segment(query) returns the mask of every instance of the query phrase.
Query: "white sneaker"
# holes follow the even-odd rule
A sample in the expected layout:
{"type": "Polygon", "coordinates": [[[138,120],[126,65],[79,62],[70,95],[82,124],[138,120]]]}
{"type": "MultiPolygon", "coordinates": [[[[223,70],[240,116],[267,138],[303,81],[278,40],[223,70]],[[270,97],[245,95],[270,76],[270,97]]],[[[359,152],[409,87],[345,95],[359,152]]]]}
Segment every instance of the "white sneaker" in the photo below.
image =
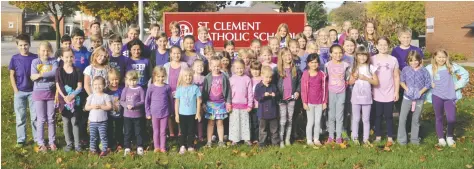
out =
{"type": "Polygon", "coordinates": [[[126,148],[124,151],[124,156],[125,156],[129,155],[131,151],[130,148],[126,148]]]}
{"type": "Polygon", "coordinates": [[[440,146],[444,146],[442,147],[446,146],[447,143],[446,142],[444,138],[440,139],[439,140],[438,146],[439,145],[440,146]]]}
{"type": "Polygon", "coordinates": [[[452,147],[456,144],[454,140],[453,141],[453,137],[447,137],[447,142],[448,146],[452,147]]]}
{"type": "Polygon", "coordinates": [[[211,141],[214,142],[218,139],[217,138],[214,134],[211,138],[211,141]]]}
{"type": "Polygon", "coordinates": [[[137,150],[137,154],[141,156],[142,155],[144,155],[144,151],[142,147],[138,147],[137,150]]]}
{"type": "Polygon", "coordinates": [[[181,146],[180,151],[179,149],[179,154],[182,155],[186,152],[186,150],[185,146],[181,146]]]}
{"type": "Polygon", "coordinates": [[[310,140],[308,140],[307,143],[308,146],[314,146],[314,143],[310,140]]]}
{"type": "Polygon", "coordinates": [[[280,148],[284,148],[285,146],[285,145],[283,141],[281,141],[280,144],[280,148]]]}

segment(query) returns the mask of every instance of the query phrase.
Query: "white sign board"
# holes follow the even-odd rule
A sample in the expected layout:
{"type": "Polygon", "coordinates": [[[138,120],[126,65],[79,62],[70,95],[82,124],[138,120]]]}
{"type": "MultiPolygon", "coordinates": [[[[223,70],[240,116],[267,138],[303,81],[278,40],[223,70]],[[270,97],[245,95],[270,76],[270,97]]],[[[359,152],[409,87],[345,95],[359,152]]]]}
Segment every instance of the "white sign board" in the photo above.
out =
{"type": "Polygon", "coordinates": [[[432,18],[427,18],[426,21],[426,30],[427,28],[426,32],[429,33],[433,33],[434,31],[434,17],[430,17],[432,18]]]}

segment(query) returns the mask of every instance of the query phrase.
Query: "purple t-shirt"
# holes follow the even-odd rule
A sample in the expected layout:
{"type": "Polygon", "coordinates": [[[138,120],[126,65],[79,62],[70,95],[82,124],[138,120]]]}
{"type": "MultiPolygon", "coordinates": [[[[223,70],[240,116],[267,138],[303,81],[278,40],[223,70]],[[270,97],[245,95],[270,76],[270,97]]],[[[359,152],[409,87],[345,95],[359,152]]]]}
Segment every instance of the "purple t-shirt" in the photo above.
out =
{"type": "Polygon", "coordinates": [[[129,63],[127,66],[127,71],[131,70],[135,70],[138,71],[138,85],[144,87],[146,86],[150,77],[149,72],[149,60],[145,58],[141,58],[138,60],[129,59],[129,63]]]}
{"type": "Polygon", "coordinates": [[[198,59],[198,55],[197,52],[195,56],[187,56],[184,51],[181,57],[181,61],[186,62],[190,68],[191,67],[193,65],[194,61],[198,59]]]}
{"type": "Polygon", "coordinates": [[[141,111],[144,105],[145,101],[145,94],[143,89],[139,86],[135,87],[137,88],[133,88],[127,87],[123,89],[121,98],[120,99],[120,103],[125,110],[124,111],[124,117],[133,118],[138,118],[143,116],[142,111],[141,111]],[[127,109],[128,105],[129,105],[133,106],[131,110],[127,109]]]}
{"type": "Polygon", "coordinates": [[[315,76],[309,76],[310,78],[309,77],[308,96],[308,103],[311,104],[319,104],[323,103],[324,98],[323,98],[325,93],[323,93],[324,91],[323,81],[324,75],[322,72],[317,72],[319,73],[315,76]]]}
{"type": "Polygon", "coordinates": [[[285,68],[285,75],[286,75],[284,79],[283,80],[283,100],[289,100],[287,99],[291,98],[292,92],[292,82],[291,73],[291,69],[287,68],[285,68]]]}
{"type": "Polygon", "coordinates": [[[213,46],[213,42],[209,40],[206,42],[205,43],[199,40],[197,40],[194,46],[195,51],[198,53],[199,53],[204,56],[204,50],[205,46],[213,46]]]}
{"type": "Polygon", "coordinates": [[[204,83],[205,76],[199,75],[198,76],[194,75],[193,80],[193,84],[194,84],[198,86],[201,91],[203,87],[203,81],[204,83]]]}
{"type": "Polygon", "coordinates": [[[156,66],[162,66],[167,63],[169,62],[169,53],[168,51],[164,51],[166,52],[162,54],[157,50],[156,49],[155,62],[156,66]]]}
{"type": "MultiPolygon", "coordinates": [[[[123,45],[121,50],[121,54],[126,57],[131,57],[131,55],[127,45],[129,44],[127,43],[123,45]]],[[[144,45],[144,48],[141,55],[144,57],[148,58],[150,55],[151,50],[150,49],[148,46],[144,45]]]]}
{"type": "Polygon", "coordinates": [[[424,55],[420,48],[410,45],[411,46],[407,49],[404,49],[400,48],[400,46],[395,47],[392,51],[391,55],[395,57],[397,59],[400,71],[403,70],[404,67],[407,66],[406,60],[408,55],[409,51],[414,50],[418,52],[421,56],[423,59],[424,57],[424,55]]]}
{"type": "Polygon", "coordinates": [[[447,71],[446,66],[443,66],[438,68],[438,72],[437,73],[433,73],[433,83],[436,85],[434,86],[432,94],[442,99],[451,100],[455,100],[457,99],[455,91],[455,85],[452,76],[454,75],[449,74],[448,69],[447,71]]]}
{"type": "Polygon", "coordinates": [[[176,39],[175,39],[171,37],[169,37],[168,40],[169,44],[168,45],[170,48],[174,46],[181,48],[181,44],[183,39],[180,37],[176,39]]]}
{"type": "Polygon", "coordinates": [[[181,69],[181,67],[179,68],[172,68],[170,65],[169,72],[169,81],[168,81],[170,86],[172,90],[172,91],[176,91],[178,81],[178,77],[180,73],[181,69]]]}
{"type": "Polygon", "coordinates": [[[110,67],[115,69],[120,72],[119,73],[122,79],[123,77],[124,79],[126,72],[127,67],[129,60],[130,59],[122,55],[121,55],[117,57],[115,57],[111,56],[109,62],[110,67]]]}
{"type": "Polygon", "coordinates": [[[319,67],[320,65],[320,70],[324,71],[325,67],[324,67],[327,62],[329,62],[330,59],[329,54],[329,49],[331,48],[327,47],[320,47],[319,52],[320,52],[319,54],[320,62],[319,67]]]}
{"type": "Polygon", "coordinates": [[[151,116],[154,118],[161,118],[168,117],[169,115],[169,106],[174,106],[173,104],[169,104],[172,102],[171,91],[171,89],[169,85],[166,84],[162,86],[157,86],[153,84],[151,84],[147,90],[146,94],[145,103],[145,111],[147,116],[151,116]]]}
{"type": "Polygon", "coordinates": [[[209,99],[210,101],[220,103],[224,102],[223,87],[223,76],[222,74],[218,76],[213,76],[212,78],[212,82],[211,87],[209,99]]]}
{"type": "Polygon", "coordinates": [[[16,85],[19,91],[28,92],[34,91],[33,90],[33,83],[30,77],[31,75],[31,67],[32,61],[38,57],[36,54],[30,53],[26,56],[23,56],[20,54],[13,55],[9,65],[9,70],[14,70],[15,72],[15,77],[16,85]]]}
{"type": "Polygon", "coordinates": [[[80,69],[81,73],[82,72],[84,71],[86,67],[90,65],[90,60],[91,52],[88,51],[85,47],[81,47],[80,50],[76,50],[73,48],[71,48],[73,52],[75,60],[74,61],[74,65],[75,67],[80,69]]]}
{"type": "Polygon", "coordinates": [[[34,85],[33,88],[34,90],[32,96],[33,100],[37,101],[38,100],[49,100],[54,99],[55,89],[55,78],[56,70],[58,66],[58,61],[54,58],[50,58],[45,62],[41,61],[39,58],[32,60],[31,69],[31,74],[42,74],[42,77],[34,81],[34,85]]]}

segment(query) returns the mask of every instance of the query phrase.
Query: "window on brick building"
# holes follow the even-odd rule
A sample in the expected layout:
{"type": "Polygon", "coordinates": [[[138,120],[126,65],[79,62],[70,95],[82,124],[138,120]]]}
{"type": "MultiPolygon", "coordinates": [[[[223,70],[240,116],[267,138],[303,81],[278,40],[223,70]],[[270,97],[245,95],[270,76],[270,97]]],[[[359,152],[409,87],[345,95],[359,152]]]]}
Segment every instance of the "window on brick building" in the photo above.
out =
{"type": "Polygon", "coordinates": [[[9,25],[8,28],[14,28],[14,23],[12,22],[8,22],[9,25]]]}

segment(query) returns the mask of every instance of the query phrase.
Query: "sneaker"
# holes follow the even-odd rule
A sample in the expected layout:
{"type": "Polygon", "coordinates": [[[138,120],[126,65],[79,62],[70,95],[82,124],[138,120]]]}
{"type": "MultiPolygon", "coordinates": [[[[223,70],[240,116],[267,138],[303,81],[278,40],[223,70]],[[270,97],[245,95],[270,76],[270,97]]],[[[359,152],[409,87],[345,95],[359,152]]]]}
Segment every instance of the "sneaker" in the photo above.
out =
{"type": "Polygon", "coordinates": [[[239,143],[236,142],[233,142],[232,141],[231,146],[235,146],[239,143]]]}
{"type": "Polygon", "coordinates": [[[291,144],[290,139],[286,139],[285,141],[285,145],[288,146],[292,145],[291,144]]]}
{"type": "Polygon", "coordinates": [[[284,148],[285,146],[284,142],[280,142],[280,148],[284,148]]]}
{"type": "Polygon", "coordinates": [[[47,147],[43,145],[39,147],[39,152],[47,152],[47,147]]]}
{"type": "Polygon", "coordinates": [[[253,145],[251,141],[246,141],[246,143],[248,146],[252,146],[253,145]]]}
{"type": "Polygon", "coordinates": [[[57,146],[55,144],[51,144],[50,147],[51,151],[56,151],[57,150],[57,146]]]}
{"type": "Polygon", "coordinates": [[[18,142],[15,146],[15,148],[21,148],[25,146],[25,143],[21,142],[18,142]]]}
{"type": "Polygon", "coordinates": [[[186,151],[186,150],[185,146],[181,146],[180,151],[179,149],[179,154],[183,155],[186,151]]]}
{"type": "Polygon", "coordinates": [[[212,141],[211,143],[210,141],[206,143],[206,147],[209,148],[213,147],[212,146],[212,141]]]}
{"type": "Polygon", "coordinates": [[[141,156],[144,155],[144,151],[142,147],[138,147],[137,150],[137,154],[141,156]]]}
{"type": "Polygon", "coordinates": [[[211,141],[214,142],[218,139],[217,138],[214,134],[211,138],[211,141]]]}
{"type": "Polygon", "coordinates": [[[370,145],[371,144],[369,140],[365,140],[362,142],[366,145],[370,145]]]}
{"type": "Polygon", "coordinates": [[[447,137],[447,142],[448,146],[453,147],[454,147],[455,143],[456,144],[453,138],[454,137],[447,137]]]}
{"type": "Polygon", "coordinates": [[[307,140],[307,145],[310,146],[314,146],[314,144],[311,140],[307,140]]]}
{"type": "Polygon", "coordinates": [[[166,153],[167,152],[166,149],[160,149],[161,154],[162,153],[166,153]]]}
{"type": "Polygon", "coordinates": [[[224,135],[223,139],[225,140],[223,141],[228,141],[228,135],[224,135]]]}
{"type": "Polygon", "coordinates": [[[126,148],[124,151],[124,156],[126,156],[130,154],[131,150],[130,148],[126,148]]]}
{"type": "Polygon", "coordinates": [[[122,150],[122,146],[119,145],[116,147],[116,151],[118,151],[122,150]]]}
{"type": "Polygon", "coordinates": [[[192,147],[189,147],[187,151],[190,152],[194,152],[196,150],[192,147]]]}
{"type": "Polygon", "coordinates": [[[315,146],[321,146],[322,144],[319,140],[315,140],[314,143],[315,146]]]}
{"type": "Polygon", "coordinates": [[[343,139],[341,138],[337,138],[336,141],[337,144],[342,144],[343,143],[343,139]]]}
{"type": "Polygon", "coordinates": [[[107,156],[108,152],[109,151],[105,151],[101,152],[99,156],[102,157],[103,157],[107,156]]]}
{"type": "Polygon", "coordinates": [[[75,151],[77,152],[81,152],[82,150],[83,149],[79,146],[77,147],[75,147],[75,151]]]}
{"type": "Polygon", "coordinates": [[[160,149],[159,148],[155,148],[154,151],[154,153],[159,153],[160,151],[160,149]]]}
{"type": "Polygon", "coordinates": [[[64,149],[65,152],[68,152],[72,150],[73,148],[73,146],[71,145],[67,145],[64,149]]]}
{"type": "Polygon", "coordinates": [[[219,142],[218,145],[218,147],[225,147],[225,143],[223,142],[219,142]]]}
{"type": "Polygon", "coordinates": [[[334,141],[334,139],[330,137],[329,137],[327,141],[327,143],[333,143],[334,141]]]}
{"type": "Polygon", "coordinates": [[[360,145],[360,143],[358,139],[353,139],[354,144],[356,145],[360,145]]]}

